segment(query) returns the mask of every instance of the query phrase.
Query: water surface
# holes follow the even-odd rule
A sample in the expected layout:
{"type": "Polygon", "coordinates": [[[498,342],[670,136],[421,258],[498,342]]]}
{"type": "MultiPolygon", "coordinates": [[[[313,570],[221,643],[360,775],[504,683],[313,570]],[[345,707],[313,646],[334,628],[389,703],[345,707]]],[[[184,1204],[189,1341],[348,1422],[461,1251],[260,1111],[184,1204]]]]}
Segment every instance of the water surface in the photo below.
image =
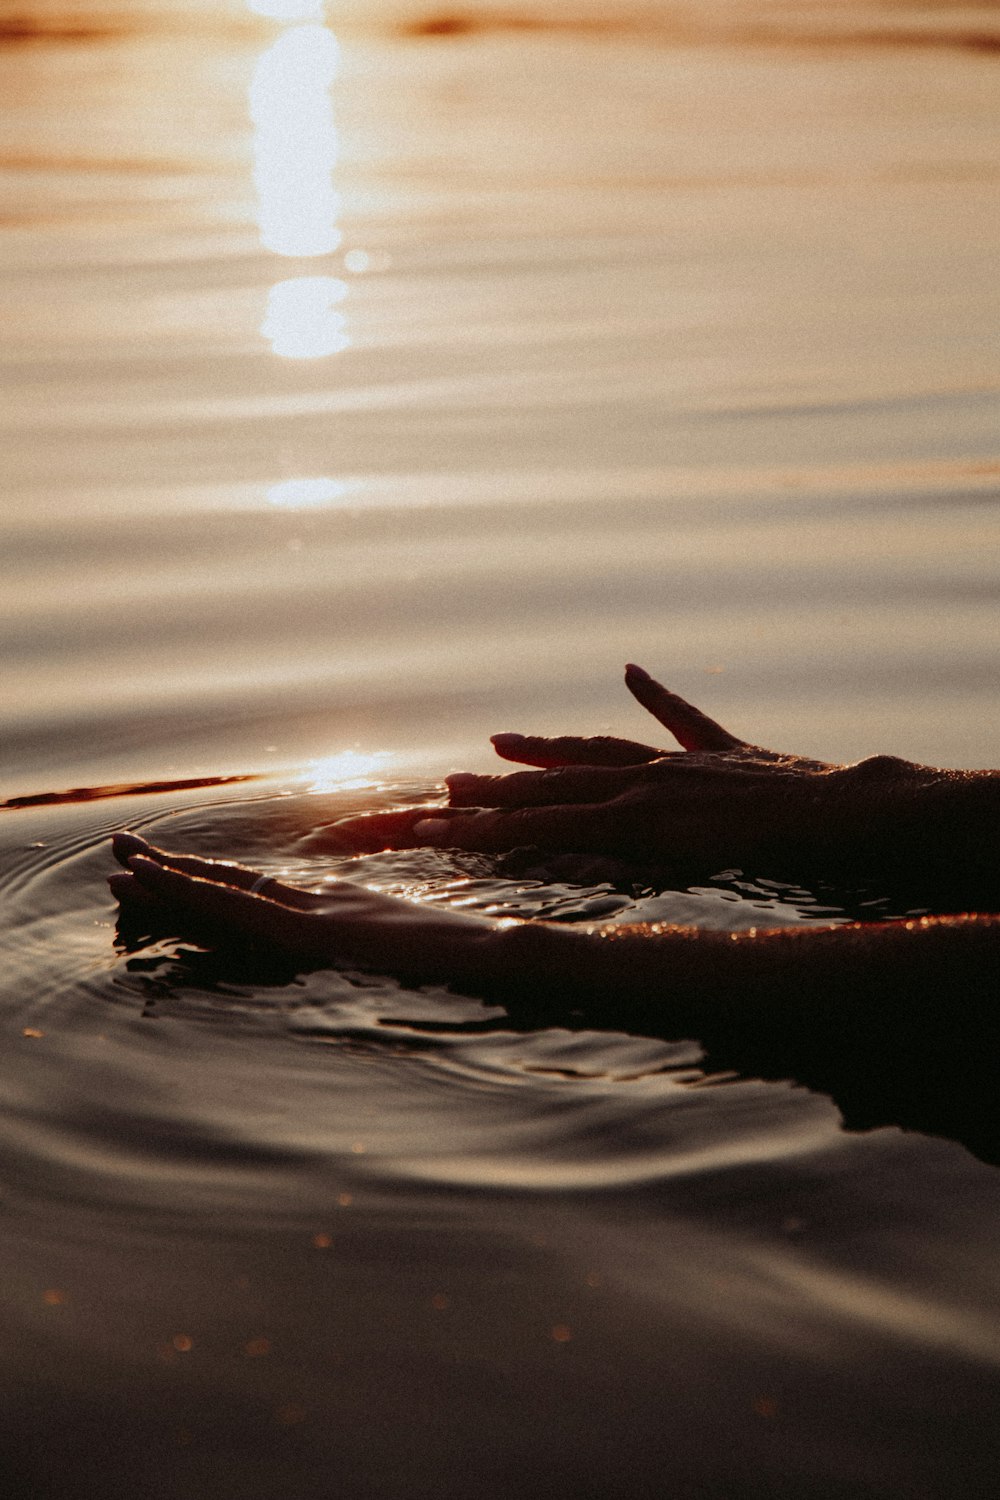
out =
{"type": "MultiPolygon", "coordinates": [[[[347,867],[306,852],[308,829],[357,806],[432,799],[445,769],[488,767],[487,734],[506,729],[654,734],[620,688],[621,663],[636,658],[750,739],[837,760],[886,749],[940,764],[994,764],[997,738],[997,145],[995,11],[722,5],[697,17],[671,9],[345,7],[271,22],[237,5],[178,3],[34,7],[0,45],[3,282],[1,600],[5,674],[0,798],[26,800],[74,788],[261,778],[0,810],[3,971],[3,1452],[10,1493],[234,1497],[334,1491],[354,1496],[947,1496],[989,1492],[995,1481],[997,1137],[989,1114],[962,1115],[958,1033],[940,1035],[940,1075],[907,1092],[877,1060],[841,1073],[705,1054],[698,1037],[620,1032],[520,1016],[375,977],[330,972],[268,986],[166,943],[123,952],[104,883],[114,828],[316,881],[347,867]]],[[[689,891],[629,892],[503,877],[489,861],[426,853],[369,857],[351,872],[410,895],[566,920],[651,915],[723,928],[844,919],[839,897],[733,873],[689,891]]]]}

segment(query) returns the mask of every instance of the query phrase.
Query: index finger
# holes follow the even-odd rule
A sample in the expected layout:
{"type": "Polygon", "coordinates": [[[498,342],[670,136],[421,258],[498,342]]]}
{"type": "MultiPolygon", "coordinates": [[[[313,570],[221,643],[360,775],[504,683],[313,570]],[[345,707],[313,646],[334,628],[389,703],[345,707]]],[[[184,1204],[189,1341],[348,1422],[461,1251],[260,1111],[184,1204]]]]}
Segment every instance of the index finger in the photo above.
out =
{"type": "Polygon", "coordinates": [[[631,663],[626,666],[625,678],[626,686],[641,705],[669,730],[686,751],[723,751],[747,747],[747,742],[741,740],[678,695],[674,694],[650,677],[644,669],[631,663]]]}

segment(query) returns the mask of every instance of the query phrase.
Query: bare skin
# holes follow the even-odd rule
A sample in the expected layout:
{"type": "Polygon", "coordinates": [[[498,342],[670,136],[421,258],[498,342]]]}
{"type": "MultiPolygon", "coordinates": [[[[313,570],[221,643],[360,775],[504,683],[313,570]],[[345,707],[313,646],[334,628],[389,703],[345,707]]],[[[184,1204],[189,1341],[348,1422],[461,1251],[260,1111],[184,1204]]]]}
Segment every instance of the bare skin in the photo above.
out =
{"type": "Polygon", "coordinates": [[[429,908],[343,880],[315,894],[270,878],[256,892],[249,889],[263,878],[241,866],[166,853],[131,834],[118,834],[113,849],[126,871],[111,877],[111,890],[123,905],[173,923],[177,934],[212,946],[250,942],[288,957],[300,971],[339,965],[373,969],[420,983],[451,983],[459,991],[516,1003],[532,993],[565,997],[595,1010],[617,1007],[626,993],[635,1016],[667,1003],[680,1035],[761,998],[779,1016],[808,989],[810,998],[863,987],[874,994],[940,988],[956,980],[1000,980],[1000,914],[926,916],[911,921],[724,933],[660,924],[639,924],[608,929],[492,919],[438,907],[429,908]]]}
{"type": "Polygon", "coordinates": [[[393,974],[411,983],[441,983],[500,1004],[538,1024],[546,1018],[702,1040],[712,1064],[771,1077],[793,1077],[834,1095],[848,1122],[863,1126],[891,1122],[956,1137],[987,1160],[1000,1160],[993,1059],[1000,1039],[1000,927],[994,869],[1000,829],[1000,775],[995,772],[946,772],[881,757],[850,768],[748,746],[632,667],[626,679],[633,693],[685,747],[680,753],[610,738],[549,740],[501,734],[494,742],[501,755],[541,769],[497,777],[451,777],[449,806],[345,820],[320,835],[332,849],[369,850],[423,844],[494,851],[529,842],[555,853],[595,850],[632,858],[666,853],[708,866],[734,862],[776,875],[863,867],[887,878],[915,866],[940,913],[910,921],[724,933],[658,924],[604,929],[488,918],[393,898],[343,880],[312,893],[233,864],[171,855],[128,833],[115,836],[114,851],[124,870],[109,881],[126,917],[214,949],[275,955],[293,971],[342,966],[393,974]]]}
{"type": "MultiPolygon", "coordinates": [[[[500,734],[494,742],[501,755],[544,768],[497,777],[463,776],[449,778],[450,806],[344,820],[321,836],[334,848],[357,850],[425,844],[491,851],[530,841],[555,851],[594,850],[633,856],[667,851],[704,864],[768,862],[772,874],[787,860],[790,872],[866,859],[882,875],[909,859],[926,876],[961,861],[965,873],[994,865],[1000,821],[1000,774],[938,771],[883,756],[847,768],[750,746],[630,665],[625,680],[635,696],[685,747],[678,753],[615,738],[549,740],[500,734]]],[[[258,875],[239,866],[165,854],[132,835],[118,835],[114,852],[129,873],[112,877],[112,891],[127,908],[142,904],[172,918],[182,934],[214,943],[247,939],[281,952],[305,969],[346,962],[499,998],[512,998],[542,983],[548,993],[564,989],[597,1005],[628,990],[654,1003],[665,989],[693,1004],[692,1023],[720,1003],[718,996],[759,983],[773,997],[820,973],[834,954],[841,975],[853,968],[866,983],[891,970],[938,963],[995,964],[1000,951],[1000,916],[937,918],[920,922],[720,936],[681,928],[593,930],[506,923],[387,897],[345,881],[316,894],[272,880],[253,893],[258,875]]]]}
{"type": "Polygon", "coordinates": [[[470,980],[487,963],[482,956],[490,947],[497,925],[466,914],[392,898],[345,880],[316,894],[271,878],[256,894],[250,888],[262,879],[257,872],[238,865],[165,853],[133,834],[117,834],[112,841],[115,855],[128,872],[112,876],[109,885],[126,912],[140,909],[155,923],[173,925],[178,935],[215,947],[247,942],[285,957],[301,971],[337,965],[374,968],[422,983],[470,980]]]}
{"type": "Polygon", "coordinates": [[[439,810],[369,815],[335,824],[317,838],[318,847],[355,851],[424,845],[499,852],[528,844],[556,853],[583,851],[634,860],[658,860],[708,873],[733,865],[778,877],[887,882],[911,889],[916,902],[944,912],[1000,907],[1000,772],[940,770],[881,755],[847,767],[765,749],[743,741],[630,664],[624,680],[635,697],[684,747],[680,752],[605,737],[547,739],[507,734],[494,736],[493,744],[503,758],[541,768],[499,776],[449,776],[449,804],[439,810]]]}

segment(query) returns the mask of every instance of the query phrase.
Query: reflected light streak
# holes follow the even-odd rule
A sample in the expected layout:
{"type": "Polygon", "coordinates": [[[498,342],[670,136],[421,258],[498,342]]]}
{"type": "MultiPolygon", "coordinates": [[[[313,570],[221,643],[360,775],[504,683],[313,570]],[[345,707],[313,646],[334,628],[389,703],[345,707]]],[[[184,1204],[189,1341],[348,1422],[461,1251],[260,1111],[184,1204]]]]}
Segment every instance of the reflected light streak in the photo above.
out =
{"type": "Polygon", "coordinates": [[[349,347],[350,340],[346,332],[346,317],[335,307],[346,296],[348,288],[342,280],[329,277],[297,277],[277,283],[270,290],[264,319],[260,331],[270,342],[274,353],[285,358],[298,359],[317,358],[337,353],[349,347]]]}
{"type": "Polygon", "coordinates": [[[326,0],[247,0],[248,8],[256,14],[279,21],[322,21],[324,14],[326,0]]]}
{"type": "Polygon", "coordinates": [[[331,173],[337,159],[338,146],[329,89],[338,67],[339,50],[336,38],[325,26],[299,25],[283,33],[258,61],[250,88],[249,103],[254,126],[254,179],[258,195],[258,218],[261,240],[266,248],[283,256],[306,257],[328,254],[337,248],[342,238],[337,222],[341,202],[332,185],[331,173]]]}
{"type": "Polygon", "coordinates": [[[383,778],[382,773],[395,758],[390,751],[364,752],[346,750],[334,755],[315,760],[309,764],[309,792],[324,793],[378,785],[383,778]]]}
{"type": "Polygon", "coordinates": [[[344,481],[318,477],[287,480],[272,486],[268,491],[267,497],[270,504],[280,508],[293,510],[324,507],[344,498],[350,492],[350,486],[344,481]]]}

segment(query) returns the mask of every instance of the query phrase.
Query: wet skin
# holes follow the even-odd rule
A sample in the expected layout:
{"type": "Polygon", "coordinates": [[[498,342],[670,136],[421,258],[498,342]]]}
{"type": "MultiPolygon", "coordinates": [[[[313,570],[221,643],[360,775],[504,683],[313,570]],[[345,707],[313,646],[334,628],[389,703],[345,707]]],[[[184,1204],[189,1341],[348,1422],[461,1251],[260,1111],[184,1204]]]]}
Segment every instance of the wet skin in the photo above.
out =
{"type": "Polygon", "coordinates": [[[714,1063],[773,1077],[793,1076],[833,1094],[850,1122],[867,1125],[889,1121],[956,1136],[990,1161],[998,1158],[995,1079],[1000,941],[995,859],[1000,831],[1000,772],[946,772],[883,756],[847,768],[749,746],[632,666],[625,676],[631,692],[684,746],[680,753],[615,739],[495,737],[499,754],[536,768],[504,776],[450,777],[448,806],[348,819],[323,831],[317,843],[340,852],[429,845],[496,852],[531,844],[544,856],[609,855],[628,860],[665,858],[710,871],[728,863],[783,877],[864,875],[908,886],[939,914],[910,921],[725,934],[659,924],[606,929],[492,919],[389,897],[344,880],[312,893],[231,864],[168,854],[127,833],[115,836],[114,851],[124,870],[109,882],[126,918],[211,947],[277,956],[294,971],[341,966],[374,969],[414,983],[441,983],[504,1005],[528,1024],[573,1013],[576,1023],[701,1039],[714,1063]]]}
{"type": "Polygon", "coordinates": [[[747,744],[630,664],[624,680],[635,697],[684,747],[680,752],[605,737],[546,739],[501,733],[492,742],[502,757],[543,769],[498,776],[449,776],[449,804],[428,817],[427,810],[366,816],[338,823],[317,838],[317,847],[354,851],[425,845],[498,853],[529,844],[549,853],[588,852],[632,860],[661,860],[685,871],[709,873],[735,865],[775,877],[874,883],[912,891],[915,902],[939,911],[1000,908],[997,850],[1000,845],[1000,771],[942,771],[883,754],[846,767],[747,744]]]}

